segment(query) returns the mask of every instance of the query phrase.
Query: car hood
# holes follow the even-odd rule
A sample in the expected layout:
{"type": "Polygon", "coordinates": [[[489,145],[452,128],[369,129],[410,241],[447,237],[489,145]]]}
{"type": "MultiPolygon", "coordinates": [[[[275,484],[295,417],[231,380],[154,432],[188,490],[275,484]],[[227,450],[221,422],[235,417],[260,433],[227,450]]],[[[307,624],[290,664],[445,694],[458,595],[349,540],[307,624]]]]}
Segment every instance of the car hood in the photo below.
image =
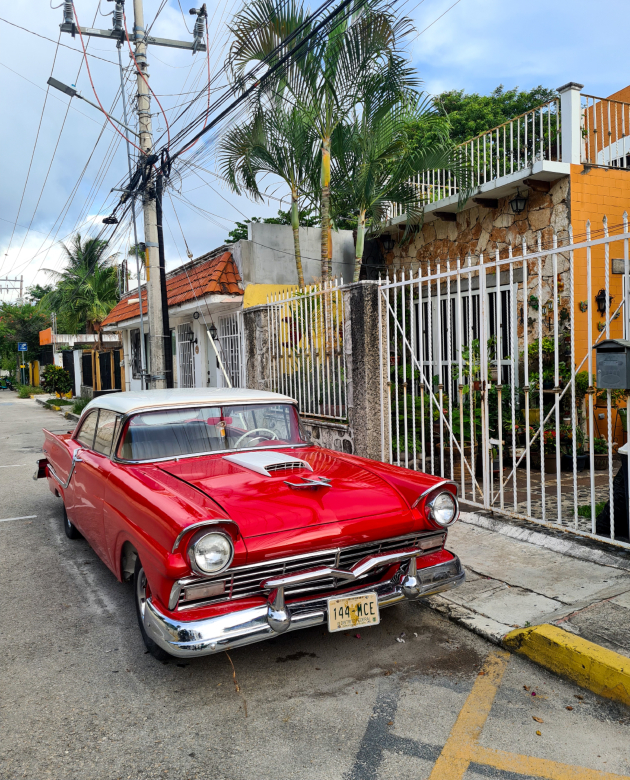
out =
{"type": "Polygon", "coordinates": [[[404,529],[409,527],[410,509],[398,491],[379,476],[355,463],[336,457],[333,452],[311,447],[276,451],[306,461],[313,470],[281,471],[268,476],[232,462],[225,457],[216,455],[158,464],[161,469],[200,490],[219,504],[238,525],[243,537],[252,537],[377,516],[394,516],[404,529]],[[300,484],[303,477],[314,479],[321,476],[330,481],[329,487],[296,488],[286,483],[300,484]]]}

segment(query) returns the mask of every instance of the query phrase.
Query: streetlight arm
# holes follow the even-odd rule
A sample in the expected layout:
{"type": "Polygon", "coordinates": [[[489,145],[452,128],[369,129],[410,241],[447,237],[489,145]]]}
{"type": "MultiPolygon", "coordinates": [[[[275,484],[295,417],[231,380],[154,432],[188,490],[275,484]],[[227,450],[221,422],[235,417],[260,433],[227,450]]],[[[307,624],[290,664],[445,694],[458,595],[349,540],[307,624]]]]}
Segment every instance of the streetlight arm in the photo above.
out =
{"type": "Polygon", "coordinates": [[[124,123],[120,121],[110,114],[102,110],[100,106],[83,96],[75,87],[64,84],[51,76],[47,82],[50,86],[66,94],[71,98],[76,97],[86,102],[108,117],[122,127],[137,137],[140,138],[139,134],[124,123]]]}

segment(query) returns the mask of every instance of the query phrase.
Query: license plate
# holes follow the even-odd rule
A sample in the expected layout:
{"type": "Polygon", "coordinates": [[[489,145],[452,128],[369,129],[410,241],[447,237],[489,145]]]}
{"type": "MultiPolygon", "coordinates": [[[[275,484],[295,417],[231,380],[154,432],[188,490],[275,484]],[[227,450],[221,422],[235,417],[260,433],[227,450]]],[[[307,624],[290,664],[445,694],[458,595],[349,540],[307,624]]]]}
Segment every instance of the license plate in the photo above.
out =
{"type": "Polygon", "coordinates": [[[361,626],[375,625],[380,622],[377,594],[375,592],[341,598],[328,598],[328,627],[330,632],[334,632],[357,628],[361,626]]]}

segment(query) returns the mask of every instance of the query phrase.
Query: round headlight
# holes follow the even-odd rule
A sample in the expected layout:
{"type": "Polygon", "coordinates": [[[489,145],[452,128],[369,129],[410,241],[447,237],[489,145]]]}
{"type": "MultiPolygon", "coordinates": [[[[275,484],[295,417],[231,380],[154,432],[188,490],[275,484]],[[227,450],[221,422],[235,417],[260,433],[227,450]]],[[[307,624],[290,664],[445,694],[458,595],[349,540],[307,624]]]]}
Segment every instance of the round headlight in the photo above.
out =
{"type": "Polygon", "coordinates": [[[231,563],[234,552],[232,542],[224,533],[202,533],[192,538],[189,550],[189,558],[191,565],[196,571],[206,574],[212,574],[220,572],[231,563]]]}
{"type": "Polygon", "coordinates": [[[458,503],[456,498],[450,491],[443,491],[435,496],[428,504],[428,510],[429,518],[436,524],[441,527],[446,527],[453,523],[457,519],[458,513],[458,503]]]}

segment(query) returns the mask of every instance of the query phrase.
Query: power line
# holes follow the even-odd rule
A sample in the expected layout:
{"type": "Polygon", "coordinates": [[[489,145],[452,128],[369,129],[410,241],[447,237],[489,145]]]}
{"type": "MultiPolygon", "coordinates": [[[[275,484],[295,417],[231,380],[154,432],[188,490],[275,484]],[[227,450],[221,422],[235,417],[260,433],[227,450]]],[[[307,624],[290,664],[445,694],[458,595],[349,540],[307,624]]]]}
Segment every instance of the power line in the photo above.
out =
{"type": "Polygon", "coordinates": [[[448,8],[438,17],[414,37],[411,42],[415,41],[419,37],[430,28],[445,15],[462,0],[456,0],[456,2],[448,8]]]}
{"type": "MultiPolygon", "coordinates": [[[[4,18],[0,17],[0,21],[5,22],[5,23],[24,31],[30,34],[53,43],[57,43],[57,45],[70,50],[82,56],[81,50],[75,48],[55,41],[52,39],[16,24],[4,18]]],[[[117,66],[117,63],[90,53],[88,54],[91,58],[100,60],[117,66]]]]}
{"type": "MultiPolygon", "coordinates": [[[[15,222],[12,231],[5,255],[0,264],[0,270],[4,265],[5,259],[9,253],[15,231],[15,226],[19,217],[28,183],[41,128],[48,97],[49,89],[48,85],[46,92],[37,130],[36,136],[22,193],[15,222]]],[[[53,74],[59,47],[56,47],[51,70],[51,76],[53,74]]],[[[60,39],[61,31],[58,35],[60,39]]]]}

